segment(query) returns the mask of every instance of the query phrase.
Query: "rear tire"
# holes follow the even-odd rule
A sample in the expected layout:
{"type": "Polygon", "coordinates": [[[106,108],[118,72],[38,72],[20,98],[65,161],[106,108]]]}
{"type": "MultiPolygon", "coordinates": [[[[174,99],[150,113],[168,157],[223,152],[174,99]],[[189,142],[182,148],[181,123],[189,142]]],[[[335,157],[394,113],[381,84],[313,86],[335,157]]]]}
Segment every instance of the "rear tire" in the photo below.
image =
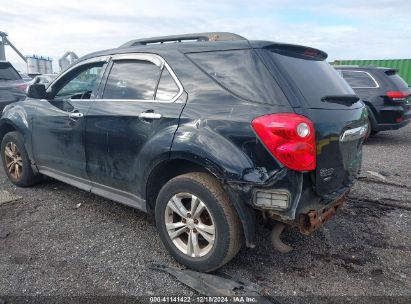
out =
{"type": "Polygon", "coordinates": [[[208,272],[215,270],[230,261],[238,252],[242,244],[242,228],[239,218],[226,193],[219,182],[212,176],[206,173],[190,173],[173,178],[164,185],[157,198],[155,212],[156,225],[161,239],[170,254],[180,263],[188,267],[199,271],[208,272]]]}
{"type": "Polygon", "coordinates": [[[5,171],[10,181],[14,184],[21,187],[27,187],[32,185],[39,181],[40,178],[32,171],[31,163],[24,145],[24,141],[22,135],[17,132],[8,132],[3,138],[1,145],[1,156],[3,164],[4,171],[5,171]]]}
{"type": "Polygon", "coordinates": [[[368,127],[364,142],[367,142],[370,137],[375,135],[380,131],[377,131],[373,130],[373,122],[375,125],[375,118],[373,113],[371,109],[367,106],[367,108],[366,106],[368,114],[367,121],[367,127],[368,127]]]}
{"type": "Polygon", "coordinates": [[[365,136],[364,142],[366,143],[373,134],[375,134],[373,130],[372,129],[372,124],[369,116],[368,115],[367,122],[367,132],[365,136]]]}

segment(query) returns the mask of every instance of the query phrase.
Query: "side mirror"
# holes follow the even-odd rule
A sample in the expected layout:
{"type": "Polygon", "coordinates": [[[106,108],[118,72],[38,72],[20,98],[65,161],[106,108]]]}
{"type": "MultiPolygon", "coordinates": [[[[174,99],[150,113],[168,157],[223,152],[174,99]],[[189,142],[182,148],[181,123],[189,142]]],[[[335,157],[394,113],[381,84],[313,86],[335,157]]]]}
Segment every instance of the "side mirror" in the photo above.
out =
{"type": "Polygon", "coordinates": [[[38,99],[42,99],[46,98],[47,92],[46,93],[46,88],[44,84],[33,84],[27,87],[27,96],[30,98],[38,99]]]}

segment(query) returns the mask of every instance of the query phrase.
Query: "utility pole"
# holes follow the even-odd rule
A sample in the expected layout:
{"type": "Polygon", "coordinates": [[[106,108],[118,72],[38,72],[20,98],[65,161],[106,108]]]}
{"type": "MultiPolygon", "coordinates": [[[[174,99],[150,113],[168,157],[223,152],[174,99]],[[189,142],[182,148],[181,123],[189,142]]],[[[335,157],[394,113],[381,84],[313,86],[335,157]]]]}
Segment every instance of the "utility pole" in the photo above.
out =
{"type": "Polygon", "coordinates": [[[5,49],[4,38],[3,38],[5,34],[6,33],[0,32],[0,60],[4,60],[6,59],[5,54],[5,49]]]}

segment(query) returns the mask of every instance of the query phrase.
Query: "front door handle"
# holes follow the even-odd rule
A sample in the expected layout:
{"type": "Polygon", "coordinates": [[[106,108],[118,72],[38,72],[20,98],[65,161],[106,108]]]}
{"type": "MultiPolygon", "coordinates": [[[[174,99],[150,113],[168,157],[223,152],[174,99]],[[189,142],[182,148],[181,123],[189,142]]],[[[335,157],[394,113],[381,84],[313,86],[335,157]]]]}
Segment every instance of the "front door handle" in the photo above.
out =
{"type": "Polygon", "coordinates": [[[162,114],[151,112],[143,112],[141,113],[140,113],[138,117],[140,118],[147,119],[158,119],[162,118],[162,114]]]}
{"type": "Polygon", "coordinates": [[[84,116],[84,114],[79,112],[73,112],[69,114],[70,119],[71,118],[75,118],[74,119],[80,118],[84,116]]]}

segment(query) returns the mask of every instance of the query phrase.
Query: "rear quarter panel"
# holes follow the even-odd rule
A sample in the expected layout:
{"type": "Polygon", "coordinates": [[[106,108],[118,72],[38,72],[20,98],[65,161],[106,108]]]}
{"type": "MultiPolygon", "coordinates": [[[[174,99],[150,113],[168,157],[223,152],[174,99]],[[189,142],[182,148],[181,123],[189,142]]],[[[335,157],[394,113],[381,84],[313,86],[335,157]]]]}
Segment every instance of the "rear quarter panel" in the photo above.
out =
{"type": "Polygon", "coordinates": [[[182,83],[188,95],[187,103],[180,117],[180,123],[174,138],[171,150],[171,158],[182,158],[190,160],[204,166],[215,173],[219,178],[230,181],[264,184],[275,172],[282,168],[260,142],[253,131],[251,125],[252,120],[258,116],[283,112],[294,112],[290,106],[283,106],[272,104],[253,102],[242,99],[224,89],[183,55],[177,56],[168,56],[167,60],[182,83]]]}

